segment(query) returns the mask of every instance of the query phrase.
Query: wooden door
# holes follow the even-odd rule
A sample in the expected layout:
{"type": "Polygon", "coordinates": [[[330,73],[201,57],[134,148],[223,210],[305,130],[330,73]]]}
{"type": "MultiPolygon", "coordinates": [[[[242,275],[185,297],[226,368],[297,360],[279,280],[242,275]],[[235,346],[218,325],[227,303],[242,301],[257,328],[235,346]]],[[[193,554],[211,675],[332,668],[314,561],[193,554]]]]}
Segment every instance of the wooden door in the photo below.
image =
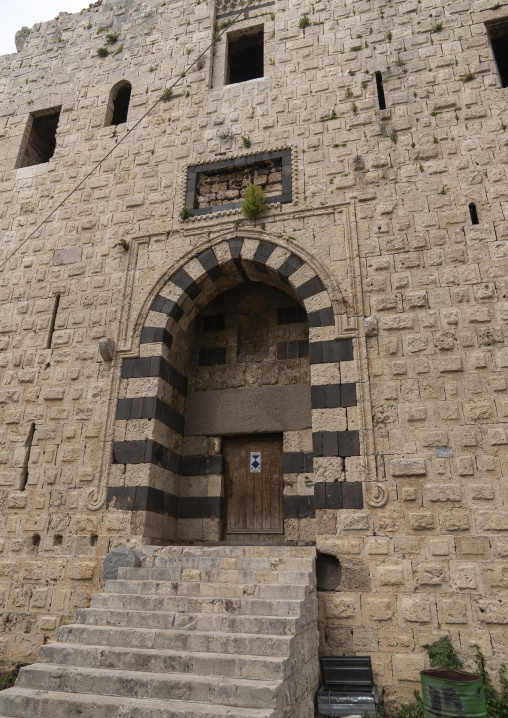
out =
{"type": "Polygon", "coordinates": [[[282,454],[282,435],[265,435],[243,437],[225,438],[223,444],[226,463],[227,511],[226,534],[283,534],[283,477],[282,454]]]}

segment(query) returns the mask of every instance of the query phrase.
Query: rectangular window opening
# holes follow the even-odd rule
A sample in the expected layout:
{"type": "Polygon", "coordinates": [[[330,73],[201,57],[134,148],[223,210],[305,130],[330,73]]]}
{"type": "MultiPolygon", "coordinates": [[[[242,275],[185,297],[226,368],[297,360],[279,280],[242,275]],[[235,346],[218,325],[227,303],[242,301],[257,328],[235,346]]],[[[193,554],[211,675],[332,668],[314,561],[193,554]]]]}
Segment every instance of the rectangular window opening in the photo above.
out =
{"type": "Polygon", "coordinates": [[[56,144],[56,134],[59,122],[61,107],[30,114],[22,144],[18,161],[17,168],[27,167],[49,162],[55,152],[56,144]]]}
{"type": "Polygon", "coordinates": [[[508,19],[491,23],[486,25],[495,61],[501,81],[502,87],[508,87],[508,19]]]}
{"type": "Polygon", "coordinates": [[[234,84],[264,77],[264,30],[263,25],[227,34],[227,71],[226,84],[234,84]]]}

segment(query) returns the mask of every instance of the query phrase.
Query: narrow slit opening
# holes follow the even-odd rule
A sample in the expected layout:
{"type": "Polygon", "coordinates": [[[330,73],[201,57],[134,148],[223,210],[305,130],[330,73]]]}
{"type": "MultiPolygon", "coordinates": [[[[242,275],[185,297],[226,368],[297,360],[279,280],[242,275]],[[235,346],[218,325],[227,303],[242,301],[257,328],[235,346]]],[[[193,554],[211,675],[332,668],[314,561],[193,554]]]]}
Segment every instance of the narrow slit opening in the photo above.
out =
{"type": "Polygon", "coordinates": [[[469,206],[469,210],[472,224],[475,225],[479,224],[479,220],[476,206],[474,203],[470,203],[469,206]]]}
{"type": "Polygon", "coordinates": [[[380,110],[386,110],[386,103],[383,83],[382,74],[379,70],[375,74],[377,91],[379,107],[380,110]]]}
{"type": "Polygon", "coordinates": [[[23,464],[22,473],[20,484],[20,490],[24,491],[26,488],[29,476],[29,465],[30,457],[33,441],[35,430],[35,423],[32,423],[29,431],[27,439],[25,443],[25,455],[23,464]]]}
{"type": "Polygon", "coordinates": [[[53,335],[54,335],[56,319],[58,311],[60,300],[60,294],[55,296],[55,301],[49,331],[48,340],[46,348],[49,349],[52,347],[53,335]]]}

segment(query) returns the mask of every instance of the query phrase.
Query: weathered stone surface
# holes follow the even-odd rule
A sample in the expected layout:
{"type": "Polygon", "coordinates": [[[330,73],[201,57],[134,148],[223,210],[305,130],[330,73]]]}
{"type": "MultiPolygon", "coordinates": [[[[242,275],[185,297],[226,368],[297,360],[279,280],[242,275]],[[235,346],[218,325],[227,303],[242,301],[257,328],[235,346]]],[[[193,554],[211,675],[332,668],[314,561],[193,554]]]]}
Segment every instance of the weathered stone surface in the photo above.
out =
{"type": "Polygon", "coordinates": [[[131,549],[125,548],[115,548],[104,557],[102,571],[105,578],[115,580],[118,576],[118,571],[120,567],[133,568],[141,566],[141,561],[138,553],[131,549]]]}

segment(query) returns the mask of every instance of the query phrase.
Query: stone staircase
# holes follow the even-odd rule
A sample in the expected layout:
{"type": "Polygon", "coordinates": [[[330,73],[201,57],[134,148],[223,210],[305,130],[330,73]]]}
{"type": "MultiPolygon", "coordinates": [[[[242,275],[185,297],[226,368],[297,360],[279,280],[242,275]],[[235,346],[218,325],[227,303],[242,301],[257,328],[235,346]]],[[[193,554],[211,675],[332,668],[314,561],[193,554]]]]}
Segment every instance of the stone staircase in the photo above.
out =
{"type": "Polygon", "coordinates": [[[318,659],[317,607],[313,548],[277,546],[218,546],[214,547],[144,547],[141,568],[119,568],[117,580],[107,580],[104,593],[93,596],[90,608],[78,610],[75,623],[59,629],[57,642],[40,647],[38,662],[21,670],[14,687],[0,693],[0,718],[260,718],[313,718],[319,668],[318,659]]]}

